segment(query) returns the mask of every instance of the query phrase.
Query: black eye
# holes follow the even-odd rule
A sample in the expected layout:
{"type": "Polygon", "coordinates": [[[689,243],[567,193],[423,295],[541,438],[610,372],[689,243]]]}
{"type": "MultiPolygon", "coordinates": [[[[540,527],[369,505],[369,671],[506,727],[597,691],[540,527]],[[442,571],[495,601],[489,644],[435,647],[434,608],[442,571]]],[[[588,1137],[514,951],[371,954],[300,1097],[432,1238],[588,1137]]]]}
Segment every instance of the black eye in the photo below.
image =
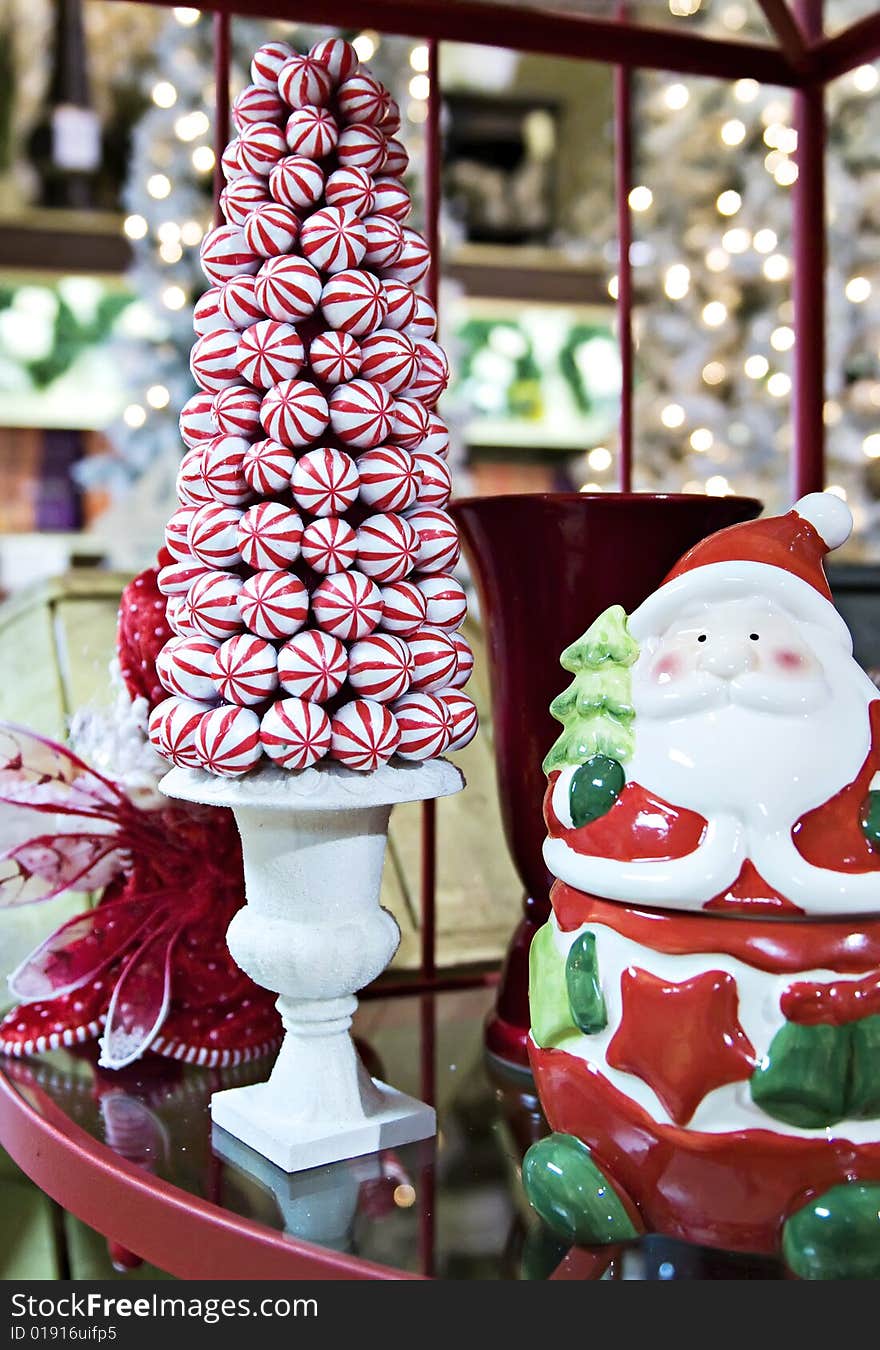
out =
{"type": "Polygon", "coordinates": [[[702,643],[707,641],[707,634],[700,634],[697,640],[702,643]]]}
{"type": "Polygon", "coordinates": [[[754,632],[749,635],[751,641],[759,641],[759,634],[754,632]]]}

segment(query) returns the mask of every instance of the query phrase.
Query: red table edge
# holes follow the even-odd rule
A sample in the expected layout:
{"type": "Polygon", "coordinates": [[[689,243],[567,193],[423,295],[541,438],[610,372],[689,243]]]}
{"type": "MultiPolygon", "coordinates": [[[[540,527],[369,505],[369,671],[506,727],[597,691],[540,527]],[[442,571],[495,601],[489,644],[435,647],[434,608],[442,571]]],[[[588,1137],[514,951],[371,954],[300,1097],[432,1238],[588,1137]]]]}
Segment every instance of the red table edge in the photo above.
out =
{"type": "Polygon", "coordinates": [[[285,1236],[184,1192],[164,1180],[148,1174],[91,1138],[35,1086],[47,1115],[35,1110],[0,1070],[0,1143],[23,1172],[51,1198],[81,1221],[166,1272],[181,1279],[238,1280],[306,1279],[383,1280],[419,1279],[423,1277],[285,1236]]]}

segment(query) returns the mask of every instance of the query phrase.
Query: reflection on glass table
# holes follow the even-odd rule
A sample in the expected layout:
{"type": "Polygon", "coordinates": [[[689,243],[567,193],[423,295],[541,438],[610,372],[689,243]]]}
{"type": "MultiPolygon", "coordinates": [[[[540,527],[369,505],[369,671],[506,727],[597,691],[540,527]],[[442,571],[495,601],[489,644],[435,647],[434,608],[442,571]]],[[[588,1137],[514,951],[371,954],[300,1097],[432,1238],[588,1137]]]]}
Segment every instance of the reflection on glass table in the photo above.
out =
{"type": "Polygon", "coordinates": [[[285,1173],[209,1122],[208,1101],[214,1090],[266,1077],[266,1061],[224,1070],[198,1069],[154,1056],[117,1074],[98,1069],[93,1050],[56,1052],[36,1060],[3,1062],[2,1071],[33,1109],[67,1121],[133,1164],[191,1196],[213,1203],[234,1216],[336,1252],[406,1274],[451,1279],[569,1279],[780,1278],[777,1264],[761,1258],[712,1252],[652,1237],[625,1248],[567,1252],[537,1221],[521,1192],[520,1163],[526,1148],[547,1131],[529,1076],[495,1066],[483,1053],[483,1021],[492,1001],[492,990],[474,989],[437,995],[370,998],[361,1005],[354,1027],[369,1071],[388,1077],[406,1091],[435,1101],[440,1121],[437,1139],[296,1174],[285,1173]]]}

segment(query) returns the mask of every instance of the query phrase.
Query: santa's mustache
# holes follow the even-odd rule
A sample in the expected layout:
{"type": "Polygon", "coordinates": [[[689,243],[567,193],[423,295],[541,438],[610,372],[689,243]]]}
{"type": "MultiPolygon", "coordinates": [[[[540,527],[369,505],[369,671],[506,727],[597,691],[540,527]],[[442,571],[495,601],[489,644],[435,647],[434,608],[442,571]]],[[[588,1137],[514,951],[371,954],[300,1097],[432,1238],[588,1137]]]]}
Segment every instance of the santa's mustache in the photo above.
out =
{"type": "Polygon", "coordinates": [[[637,714],[649,716],[681,716],[733,705],[756,711],[793,714],[811,711],[825,702],[831,693],[823,672],[800,676],[797,680],[760,671],[751,671],[726,679],[706,671],[697,671],[664,686],[645,683],[634,689],[637,714]]]}

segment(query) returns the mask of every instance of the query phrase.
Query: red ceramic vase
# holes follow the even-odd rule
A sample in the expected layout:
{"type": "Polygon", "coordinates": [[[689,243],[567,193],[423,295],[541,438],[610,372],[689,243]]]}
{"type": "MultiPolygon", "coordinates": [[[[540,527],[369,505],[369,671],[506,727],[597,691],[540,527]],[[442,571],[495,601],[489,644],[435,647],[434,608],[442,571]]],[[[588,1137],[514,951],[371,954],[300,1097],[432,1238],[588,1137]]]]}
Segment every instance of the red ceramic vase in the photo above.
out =
{"type": "Polygon", "coordinates": [[[630,612],[657,588],[679,557],[707,534],[759,515],[761,503],[751,498],[686,495],[561,493],[505,495],[458,500],[450,508],[459,526],[479,591],[489,659],[497,779],[506,841],[525,892],[524,914],[512,938],[504,965],[495,1011],[486,1028],[489,1052],[508,1062],[528,1067],[528,951],[535,932],[549,918],[551,878],[542,859],[545,831],[541,807],[545,785],[541,762],[559,732],[548,706],[560,687],[559,651],[578,637],[607,606],[618,603],[630,612]]]}

